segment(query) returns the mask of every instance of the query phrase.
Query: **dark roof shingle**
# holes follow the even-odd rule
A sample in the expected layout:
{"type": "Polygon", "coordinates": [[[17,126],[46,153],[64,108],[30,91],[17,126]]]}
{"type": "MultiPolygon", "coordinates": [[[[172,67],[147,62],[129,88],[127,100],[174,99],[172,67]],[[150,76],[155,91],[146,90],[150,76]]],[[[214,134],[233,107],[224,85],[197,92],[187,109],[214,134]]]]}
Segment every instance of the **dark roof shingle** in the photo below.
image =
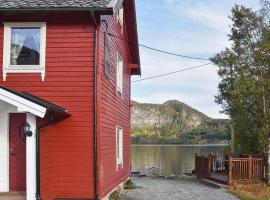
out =
{"type": "Polygon", "coordinates": [[[83,8],[87,9],[88,8],[103,9],[108,8],[108,6],[111,1],[112,0],[0,0],[0,9],[55,9],[60,8],[58,9],[65,8],[83,8]]]}

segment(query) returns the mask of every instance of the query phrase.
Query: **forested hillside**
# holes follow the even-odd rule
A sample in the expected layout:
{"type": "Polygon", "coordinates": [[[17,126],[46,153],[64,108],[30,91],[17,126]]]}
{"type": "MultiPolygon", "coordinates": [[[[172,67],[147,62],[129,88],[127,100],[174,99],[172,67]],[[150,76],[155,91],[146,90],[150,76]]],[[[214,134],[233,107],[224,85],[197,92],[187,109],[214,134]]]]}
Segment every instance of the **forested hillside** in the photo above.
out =
{"type": "Polygon", "coordinates": [[[134,102],[132,102],[132,140],[133,144],[195,144],[218,143],[224,143],[229,137],[227,133],[228,129],[229,120],[219,119],[213,119],[198,111],[183,103],[176,100],[166,101],[164,104],[149,104],[134,102]]]}

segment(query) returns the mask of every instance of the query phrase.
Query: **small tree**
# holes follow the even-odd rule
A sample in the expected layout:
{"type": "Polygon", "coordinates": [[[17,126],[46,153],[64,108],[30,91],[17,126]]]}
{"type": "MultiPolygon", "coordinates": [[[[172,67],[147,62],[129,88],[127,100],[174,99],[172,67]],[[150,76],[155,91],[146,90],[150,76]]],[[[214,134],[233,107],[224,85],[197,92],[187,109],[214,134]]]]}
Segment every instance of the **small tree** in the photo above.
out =
{"type": "MultiPolygon", "coordinates": [[[[270,156],[270,143],[269,139],[270,127],[270,55],[270,30],[267,21],[268,16],[266,8],[259,13],[254,12],[252,9],[241,6],[235,6],[232,10],[232,15],[231,19],[233,23],[229,37],[231,43],[231,47],[224,50],[216,55],[211,59],[213,63],[219,67],[218,74],[221,79],[219,86],[219,91],[216,97],[216,102],[222,105],[224,113],[228,114],[234,123],[235,130],[236,148],[240,151],[246,153],[268,153],[270,156]]],[[[266,174],[270,177],[270,173],[266,174]]]]}

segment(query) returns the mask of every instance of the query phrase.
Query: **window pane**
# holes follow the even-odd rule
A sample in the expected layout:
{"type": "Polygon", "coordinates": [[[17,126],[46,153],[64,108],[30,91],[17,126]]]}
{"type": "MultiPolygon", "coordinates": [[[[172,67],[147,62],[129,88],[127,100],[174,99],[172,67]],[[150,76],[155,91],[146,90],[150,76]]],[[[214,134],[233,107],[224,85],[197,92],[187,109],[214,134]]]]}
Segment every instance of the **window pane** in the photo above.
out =
{"type": "Polygon", "coordinates": [[[11,31],[11,47],[10,64],[13,65],[39,65],[40,63],[40,28],[12,28],[11,31]]]}

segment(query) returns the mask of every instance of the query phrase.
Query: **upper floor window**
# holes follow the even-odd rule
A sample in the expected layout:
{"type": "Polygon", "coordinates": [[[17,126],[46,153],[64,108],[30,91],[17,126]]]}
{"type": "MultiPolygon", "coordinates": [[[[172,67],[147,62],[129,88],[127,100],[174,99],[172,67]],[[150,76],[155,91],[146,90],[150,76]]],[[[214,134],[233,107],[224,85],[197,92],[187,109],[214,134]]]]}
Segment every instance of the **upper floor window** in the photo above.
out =
{"type": "Polygon", "coordinates": [[[104,55],[105,53],[105,59],[104,70],[105,74],[109,79],[111,76],[111,41],[108,33],[106,31],[105,36],[105,41],[104,39],[105,43],[105,47],[104,51],[105,49],[104,55]]]}
{"type": "Polygon", "coordinates": [[[121,93],[122,93],[123,87],[123,60],[118,51],[117,54],[117,69],[116,73],[117,79],[117,85],[116,83],[117,91],[121,93]]]}
{"type": "Polygon", "coordinates": [[[5,81],[7,73],[41,73],[42,79],[44,81],[45,73],[45,56],[46,34],[46,23],[35,23],[24,22],[20,23],[4,23],[4,44],[3,67],[3,77],[5,81]]]}

